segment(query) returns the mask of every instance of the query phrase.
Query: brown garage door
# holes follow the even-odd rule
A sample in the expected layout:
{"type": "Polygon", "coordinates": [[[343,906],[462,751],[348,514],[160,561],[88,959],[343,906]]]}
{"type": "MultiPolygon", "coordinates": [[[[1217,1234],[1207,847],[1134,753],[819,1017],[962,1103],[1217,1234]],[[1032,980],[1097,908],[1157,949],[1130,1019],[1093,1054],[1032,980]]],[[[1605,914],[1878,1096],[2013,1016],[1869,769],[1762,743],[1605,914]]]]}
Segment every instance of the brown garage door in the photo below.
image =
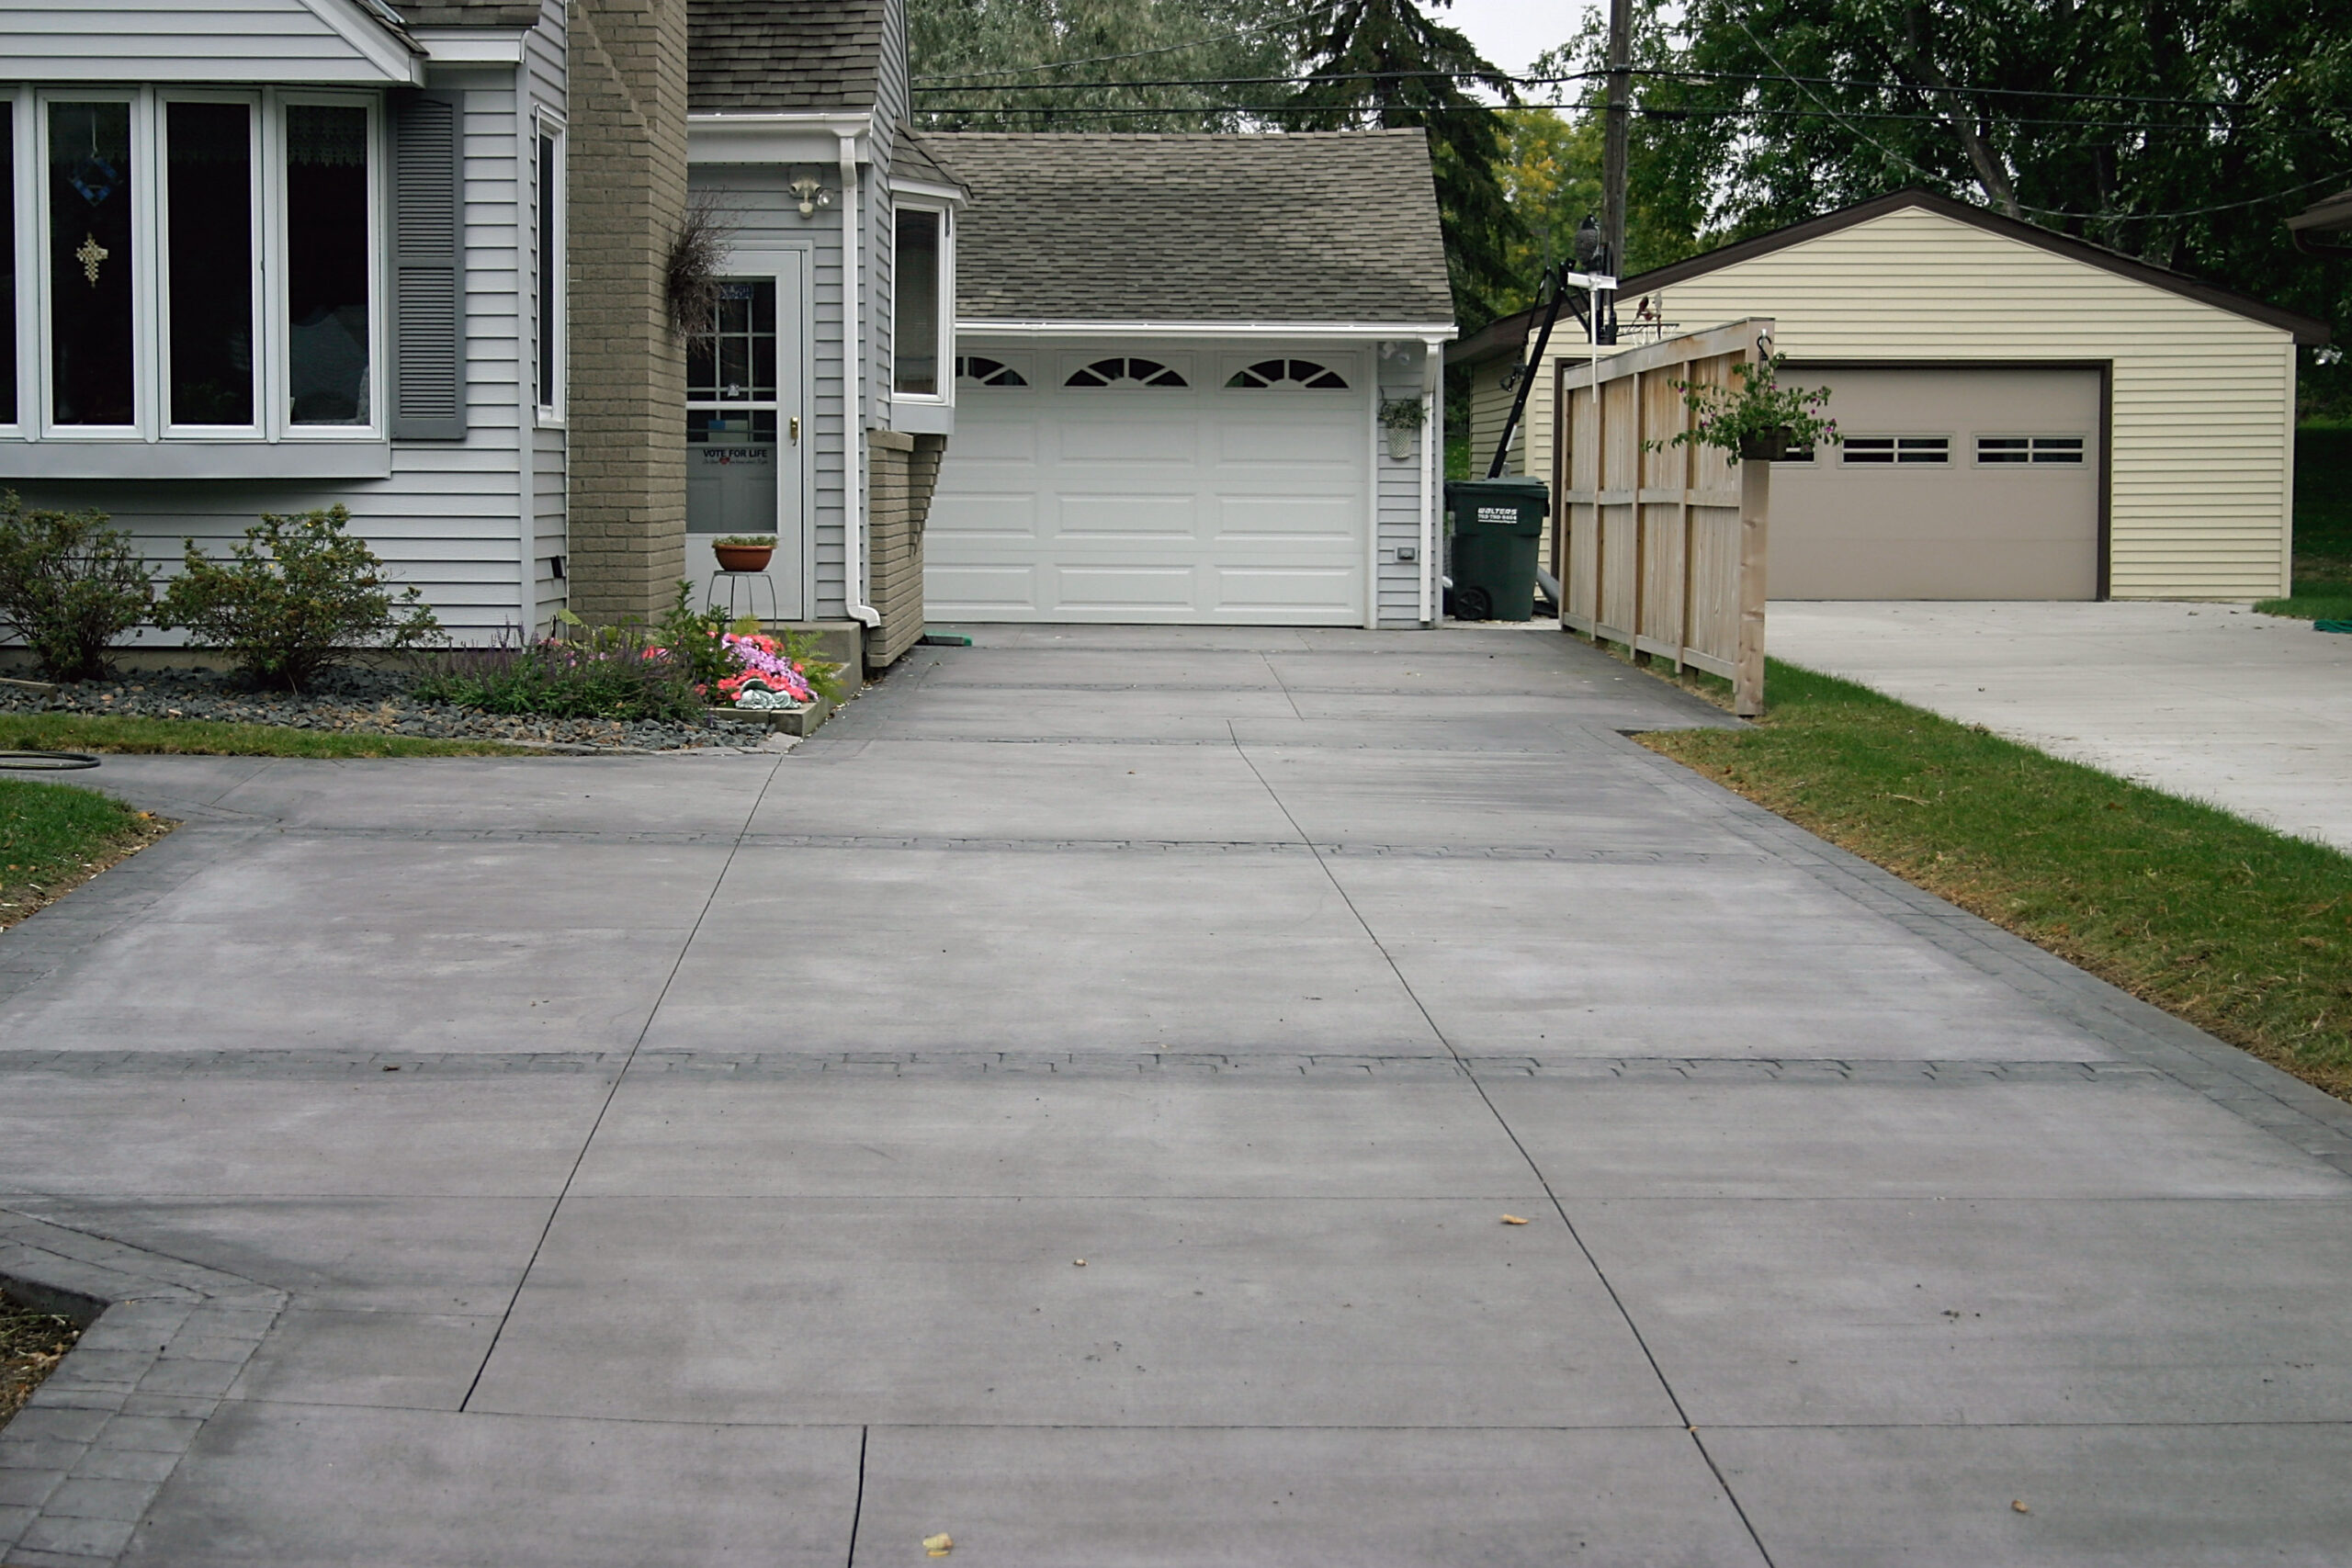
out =
{"type": "Polygon", "coordinates": [[[1809,461],[1774,465],[1771,484],[1769,578],[1771,597],[1782,599],[2088,600],[2098,595],[2100,462],[2100,374],[2094,369],[1806,368],[1792,361],[1783,371],[1783,383],[1831,388],[1829,407],[1846,438],[1843,447],[1823,446],[1809,461]]]}

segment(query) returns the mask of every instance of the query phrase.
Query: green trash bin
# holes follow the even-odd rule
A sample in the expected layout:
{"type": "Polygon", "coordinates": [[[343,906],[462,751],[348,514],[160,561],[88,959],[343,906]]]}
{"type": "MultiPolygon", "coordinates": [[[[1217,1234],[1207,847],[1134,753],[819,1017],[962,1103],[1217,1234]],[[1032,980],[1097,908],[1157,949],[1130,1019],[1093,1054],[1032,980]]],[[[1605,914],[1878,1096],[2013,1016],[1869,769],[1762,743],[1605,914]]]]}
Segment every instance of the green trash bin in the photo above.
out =
{"type": "Polygon", "coordinates": [[[1540,543],[1549,513],[1548,486],[1543,480],[1526,478],[1449,481],[1445,492],[1453,532],[1452,560],[1452,614],[1460,620],[1527,621],[1532,617],[1540,543]]]}

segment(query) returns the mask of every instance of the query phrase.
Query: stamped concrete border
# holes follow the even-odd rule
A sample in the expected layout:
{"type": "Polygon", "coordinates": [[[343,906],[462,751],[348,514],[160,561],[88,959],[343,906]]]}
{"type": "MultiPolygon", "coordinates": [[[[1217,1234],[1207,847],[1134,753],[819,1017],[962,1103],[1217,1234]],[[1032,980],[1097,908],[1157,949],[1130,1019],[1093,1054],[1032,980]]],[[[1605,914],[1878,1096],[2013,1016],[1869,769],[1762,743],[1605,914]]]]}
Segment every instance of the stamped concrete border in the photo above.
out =
{"type": "Polygon", "coordinates": [[[0,1287],[12,1301],[85,1321],[81,1339],[0,1435],[0,1562],[10,1568],[90,1568],[117,1562],[156,1495],[286,1305],[287,1293],[228,1274],[0,1209],[0,1287]]]}

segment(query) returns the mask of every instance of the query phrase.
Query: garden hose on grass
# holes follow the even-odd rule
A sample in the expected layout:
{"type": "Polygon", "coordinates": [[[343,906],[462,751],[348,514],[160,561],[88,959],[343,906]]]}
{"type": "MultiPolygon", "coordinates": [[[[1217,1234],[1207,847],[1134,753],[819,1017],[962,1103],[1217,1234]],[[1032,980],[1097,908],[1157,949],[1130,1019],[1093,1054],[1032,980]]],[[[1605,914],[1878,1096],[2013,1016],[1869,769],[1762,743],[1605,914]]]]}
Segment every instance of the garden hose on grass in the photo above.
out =
{"type": "Polygon", "coordinates": [[[98,757],[86,754],[63,752],[0,750],[0,770],[43,772],[79,771],[100,767],[98,757]]]}

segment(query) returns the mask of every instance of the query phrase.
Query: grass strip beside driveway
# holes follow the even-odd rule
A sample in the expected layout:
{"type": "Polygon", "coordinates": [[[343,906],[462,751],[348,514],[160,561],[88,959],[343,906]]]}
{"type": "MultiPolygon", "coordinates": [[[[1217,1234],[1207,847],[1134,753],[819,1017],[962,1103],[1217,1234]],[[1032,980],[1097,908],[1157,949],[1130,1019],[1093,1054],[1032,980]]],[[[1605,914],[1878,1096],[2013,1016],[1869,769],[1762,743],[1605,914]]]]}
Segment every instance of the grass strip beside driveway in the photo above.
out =
{"type": "Polygon", "coordinates": [[[0,929],[14,924],[171,830],[172,823],[88,789],[0,777],[0,929]]]}
{"type": "Polygon", "coordinates": [[[1751,728],[1649,733],[1641,741],[1880,866],[2336,1095],[2352,1100],[2352,857],[2045,753],[1882,695],[1858,684],[1773,660],[1768,676],[1769,714],[1751,728]]]}
{"type": "Polygon", "coordinates": [[[0,715],[0,750],[164,754],[241,755],[322,759],[437,756],[545,755],[543,749],[481,739],[447,739],[201,720],[41,713],[0,715]]]}

